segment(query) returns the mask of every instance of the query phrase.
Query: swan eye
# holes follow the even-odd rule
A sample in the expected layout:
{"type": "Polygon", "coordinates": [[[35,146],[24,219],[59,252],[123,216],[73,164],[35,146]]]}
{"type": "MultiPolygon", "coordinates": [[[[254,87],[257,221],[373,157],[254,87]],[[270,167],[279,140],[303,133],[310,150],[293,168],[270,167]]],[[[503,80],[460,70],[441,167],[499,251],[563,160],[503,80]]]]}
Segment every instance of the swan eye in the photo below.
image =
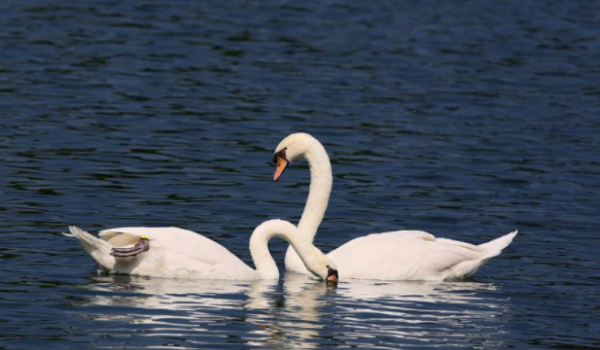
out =
{"type": "Polygon", "coordinates": [[[278,159],[280,159],[280,158],[287,161],[286,153],[287,147],[284,147],[283,149],[278,152],[274,154],[273,159],[273,161],[276,165],[278,163],[278,159]]]}

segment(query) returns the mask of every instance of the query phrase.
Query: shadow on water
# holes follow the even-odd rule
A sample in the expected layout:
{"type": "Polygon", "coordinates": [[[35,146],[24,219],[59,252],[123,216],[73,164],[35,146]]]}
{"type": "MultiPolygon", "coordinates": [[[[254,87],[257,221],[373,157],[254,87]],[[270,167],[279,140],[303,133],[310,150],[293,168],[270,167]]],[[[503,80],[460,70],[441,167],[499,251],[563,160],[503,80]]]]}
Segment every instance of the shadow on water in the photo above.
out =
{"type": "Polygon", "coordinates": [[[216,348],[231,346],[281,349],[286,348],[306,349],[328,347],[396,346],[402,344],[425,347],[430,341],[442,341],[449,346],[464,346],[474,343],[497,347],[502,343],[496,336],[503,333],[503,322],[488,322],[501,319],[508,307],[508,300],[499,296],[499,286],[491,283],[465,282],[451,283],[348,281],[333,287],[302,275],[286,274],[282,282],[274,281],[194,281],[118,276],[93,277],[87,284],[77,285],[76,289],[85,291],[85,297],[71,303],[71,312],[75,312],[83,320],[94,319],[93,329],[81,329],[82,333],[92,332],[101,344],[129,338],[137,344],[151,345],[170,340],[178,349],[210,344],[216,348]],[[126,331],[120,331],[119,324],[126,325],[126,331]]]}

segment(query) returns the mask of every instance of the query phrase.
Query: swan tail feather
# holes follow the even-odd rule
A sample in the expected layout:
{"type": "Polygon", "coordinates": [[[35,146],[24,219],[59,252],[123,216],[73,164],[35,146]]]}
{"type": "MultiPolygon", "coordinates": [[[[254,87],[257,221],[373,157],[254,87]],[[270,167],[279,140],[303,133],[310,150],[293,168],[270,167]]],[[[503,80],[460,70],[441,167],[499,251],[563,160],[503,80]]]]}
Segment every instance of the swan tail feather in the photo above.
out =
{"type": "Polygon", "coordinates": [[[499,255],[502,251],[505,248],[510,244],[519,231],[516,230],[510,233],[483,244],[478,245],[478,247],[484,255],[479,259],[463,261],[452,268],[444,279],[447,280],[460,280],[471,276],[481,269],[482,267],[486,265],[489,260],[499,255]]]}
{"type": "Polygon", "coordinates": [[[112,245],[105,241],[75,226],[69,226],[70,233],[64,233],[62,234],[68,237],[76,237],[83,247],[98,264],[102,269],[111,270],[114,266],[115,262],[115,258],[110,255],[112,245]]]}
{"type": "Polygon", "coordinates": [[[518,233],[518,230],[515,231],[495,239],[489,242],[481,244],[478,247],[482,249],[485,254],[485,259],[489,259],[499,255],[503,249],[510,245],[513,240],[518,233]]]}

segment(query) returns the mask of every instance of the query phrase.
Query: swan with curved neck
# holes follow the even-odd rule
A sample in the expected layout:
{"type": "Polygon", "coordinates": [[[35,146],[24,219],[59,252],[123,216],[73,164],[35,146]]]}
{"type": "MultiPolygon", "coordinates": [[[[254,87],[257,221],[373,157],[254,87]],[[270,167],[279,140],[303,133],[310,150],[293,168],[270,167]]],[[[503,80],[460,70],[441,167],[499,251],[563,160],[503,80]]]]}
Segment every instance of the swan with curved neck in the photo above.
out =
{"type": "MultiPolygon", "coordinates": [[[[395,231],[383,233],[372,234],[354,239],[327,254],[340,268],[340,278],[372,279],[381,280],[445,280],[465,278],[475,273],[492,258],[500,254],[502,250],[510,244],[516,235],[517,231],[508,234],[486,243],[478,245],[436,237],[424,231],[395,231]]],[[[311,181],[308,198],[298,227],[308,240],[312,242],[326,211],[332,187],[332,174],[330,161],[325,149],[317,139],[306,133],[294,133],[282,140],[275,150],[274,161],[277,165],[273,180],[277,182],[290,162],[303,157],[308,161],[311,175],[311,181]]],[[[285,264],[288,271],[306,274],[310,273],[292,246],[286,252],[285,264]]]]}
{"type": "MultiPolygon", "coordinates": [[[[322,144],[316,139],[309,134],[301,133],[296,133],[287,137],[277,146],[273,161],[278,164],[273,180],[277,182],[289,163],[300,158],[304,158],[308,161],[311,177],[309,193],[301,218],[298,224],[298,229],[312,242],[315,236],[326,211],[332,187],[332,171],[329,157],[322,144]]],[[[295,250],[290,246],[286,252],[285,261],[285,266],[288,271],[297,272],[306,274],[308,271],[302,262],[295,250]]]]}
{"type": "Polygon", "coordinates": [[[279,220],[270,220],[261,224],[254,230],[250,240],[250,250],[256,269],[251,268],[223,246],[195,232],[173,227],[161,228],[135,227],[118,228],[101,231],[98,238],[74,226],[70,227],[70,234],[64,233],[64,235],[77,238],[85,249],[97,263],[102,271],[112,274],[124,274],[161,277],[203,279],[246,280],[277,279],[280,273],[268,248],[269,241],[276,236],[282,238],[291,244],[300,254],[301,260],[314,275],[328,281],[337,281],[337,266],[317,248],[290,222],[279,220]]]}

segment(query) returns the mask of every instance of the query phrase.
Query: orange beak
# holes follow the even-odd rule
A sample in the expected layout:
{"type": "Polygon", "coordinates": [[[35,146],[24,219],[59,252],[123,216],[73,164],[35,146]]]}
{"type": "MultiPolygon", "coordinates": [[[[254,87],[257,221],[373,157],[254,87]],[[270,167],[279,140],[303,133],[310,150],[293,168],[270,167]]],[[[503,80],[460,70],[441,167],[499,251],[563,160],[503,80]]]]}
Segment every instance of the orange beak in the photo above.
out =
{"type": "Polygon", "coordinates": [[[281,176],[288,164],[288,161],[284,158],[278,155],[276,157],[277,163],[277,167],[273,177],[273,181],[277,182],[280,176],[281,176]]]}

